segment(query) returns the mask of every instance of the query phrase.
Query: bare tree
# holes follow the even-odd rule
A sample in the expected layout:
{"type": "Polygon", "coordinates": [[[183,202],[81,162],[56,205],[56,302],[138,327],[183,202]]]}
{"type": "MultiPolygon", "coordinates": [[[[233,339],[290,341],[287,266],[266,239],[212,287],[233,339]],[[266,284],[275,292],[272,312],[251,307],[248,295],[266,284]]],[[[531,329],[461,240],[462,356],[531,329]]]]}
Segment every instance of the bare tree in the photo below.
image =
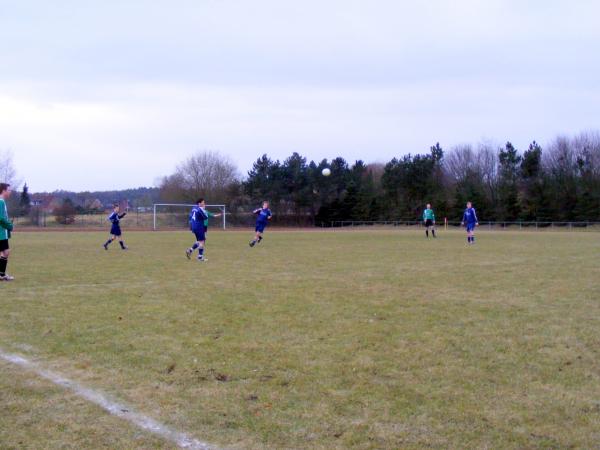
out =
{"type": "Polygon", "coordinates": [[[546,151],[544,152],[542,161],[545,169],[552,173],[561,175],[562,176],[575,176],[577,157],[573,147],[572,139],[566,136],[558,136],[546,147],[546,151]]]}
{"type": "Polygon", "coordinates": [[[0,182],[8,183],[12,185],[13,189],[16,189],[18,182],[16,178],[16,171],[13,164],[12,154],[9,150],[4,151],[0,150],[0,182]]]}
{"type": "Polygon", "coordinates": [[[227,200],[229,190],[232,184],[239,182],[239,174],[237,168],[230,158],[212,150],[195,154],[177,166],[175,173],[164,178],[161,182],[161,195],[165,200],[193,202],[199,195],[208,198],[210,202],[223,202],[227,200]]]}
{"type": "Polygon", "coordinates": [[[477,159],[478,171],[481,175],[488,197],[493,205],[495,205],[498,199],[498,175],[499,169],[498,156],[499,148],[490,141],[483,141],[478,146],[477,159]]]}
{"type": "Polygon", "coordinates": [[[584,132],[576,136],[572,140],[571,145],[578,161],[578,166],[586,172],[586,174],[596,178],[600,178],[600,132],[596,131],[592,131],[590,132],[584,132]]]}
{"type": "Polygon", "coordinates": [[[469,173],[478,172],[478,164],[477,157],[470,144],[464,144],[453,147],[446,157],[445,160],[445,167],[451,180],[455,182],[465,179],[469,173]]]}

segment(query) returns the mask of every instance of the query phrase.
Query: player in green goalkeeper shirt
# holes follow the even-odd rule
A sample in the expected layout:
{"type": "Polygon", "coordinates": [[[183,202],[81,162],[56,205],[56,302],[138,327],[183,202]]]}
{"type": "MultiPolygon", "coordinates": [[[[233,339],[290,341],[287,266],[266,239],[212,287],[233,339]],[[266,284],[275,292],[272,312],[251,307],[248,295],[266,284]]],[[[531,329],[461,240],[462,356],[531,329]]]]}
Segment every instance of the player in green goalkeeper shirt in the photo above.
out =
{"type": "Polygon", "coordinates": [[[10,185],[6,183],[0,183],[0,281],[11,281],[15,278],[6,273],[6,270],[10,253],[9,239],[10,239],[13,228],[13,224],[9,219],[6,205],[6,201],[10,197],[11,193],[10,185]]]}
{"type": "Polygon", "coordinates": [[[206,218],[204,221],[204,230],[206,234],[208,232],[209,218],[217,218],[222,216],[222,214],[220,213],[215,214],[207,210],[206,209],[206,202],[203,200],[200,206],[203,210],[206,216],[206,218]]]}
{"type": "Polygon", "coordinates": [[[426,235],[429,239],[429,232],[431,228],[432,237],[436,238],[435,229],[435,216],[430,204],[426,204],[426,208],[423,212],[423,221],[426,228],[426,235]]]}

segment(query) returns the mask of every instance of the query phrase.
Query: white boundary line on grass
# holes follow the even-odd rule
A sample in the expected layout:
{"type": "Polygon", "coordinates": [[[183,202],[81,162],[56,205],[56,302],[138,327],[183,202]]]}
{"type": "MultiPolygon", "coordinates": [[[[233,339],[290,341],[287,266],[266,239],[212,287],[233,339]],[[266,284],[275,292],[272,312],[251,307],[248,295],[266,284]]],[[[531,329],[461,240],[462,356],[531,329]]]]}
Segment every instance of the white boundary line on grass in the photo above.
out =
{"type": "Polygon", "coordinates": [[[207,450],[216,448],[194,438],[185,433],[176,431],[165,425],[149,417],[134,411],[128,405],[110,400],[106,395],[98,391],[83,386],[54,372],[44,369],[37,364],[19,355],[6,353],[0,348],[0,359],[35,373],[39,376],[50,381],[55,384],[71,391],[78,396],[87,400],[99,406],[111,414],[134,424],[140,428],[153,433],[175,444],[181,448],[197,450],[207,450]]]}

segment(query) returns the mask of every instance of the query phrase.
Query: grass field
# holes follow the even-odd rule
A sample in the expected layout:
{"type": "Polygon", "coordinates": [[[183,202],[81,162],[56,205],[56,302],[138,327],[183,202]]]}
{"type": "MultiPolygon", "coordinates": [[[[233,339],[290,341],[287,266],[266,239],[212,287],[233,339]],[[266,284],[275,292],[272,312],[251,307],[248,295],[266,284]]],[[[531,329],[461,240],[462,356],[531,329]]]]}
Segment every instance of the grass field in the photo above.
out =
{"type": "MultiPolygon", "coordinates": [[[[209,232],[206,263],[185,260],[184,249],[191,244],[191,233],[125,233],[130,250],[122,253],[114,243],[107,253],[101,248],[105,233],[15,233],[9,271],[17,280],[0,284],[0,351],[19,354],[84,385],[103,392],[172,427],[223,448],[600,448],[600,233],[480,232],[476,246],[467,247],[463,233],[449,231],[433,241],[414,231],[267,232],[264,242],[250,250],[248,232],[209,232]]],[[[0,448],[171,448],[173,444],[147,433],[31,373],[0,359],[0,448]]]]}

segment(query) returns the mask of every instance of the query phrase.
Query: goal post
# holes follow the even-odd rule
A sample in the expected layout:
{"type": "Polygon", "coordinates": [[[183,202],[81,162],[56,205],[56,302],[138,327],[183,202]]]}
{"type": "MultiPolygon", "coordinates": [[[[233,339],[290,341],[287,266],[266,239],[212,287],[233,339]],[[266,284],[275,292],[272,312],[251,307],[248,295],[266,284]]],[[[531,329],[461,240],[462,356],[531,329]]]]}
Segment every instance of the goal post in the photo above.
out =
{"type": "MultiPolygon", "coordinates": [[[[160,210],[170,209],[171,210],[176,210],[176,212],[168,212],[163,213],[173,219],[180,216],[185,218],[185,224],[187,220],[190,209],[198,205],[192,204],[168,203],[157,203],[153,205],[153,230],[157,230],[159,227],[160,210]]],[[[222,214],[221,221],[223,230],[226,230],[226,205],[206,205],[206,210],[217,209],[222,214]]],[[[172,224],[177,221],[172,220],[172,224]]]]}

